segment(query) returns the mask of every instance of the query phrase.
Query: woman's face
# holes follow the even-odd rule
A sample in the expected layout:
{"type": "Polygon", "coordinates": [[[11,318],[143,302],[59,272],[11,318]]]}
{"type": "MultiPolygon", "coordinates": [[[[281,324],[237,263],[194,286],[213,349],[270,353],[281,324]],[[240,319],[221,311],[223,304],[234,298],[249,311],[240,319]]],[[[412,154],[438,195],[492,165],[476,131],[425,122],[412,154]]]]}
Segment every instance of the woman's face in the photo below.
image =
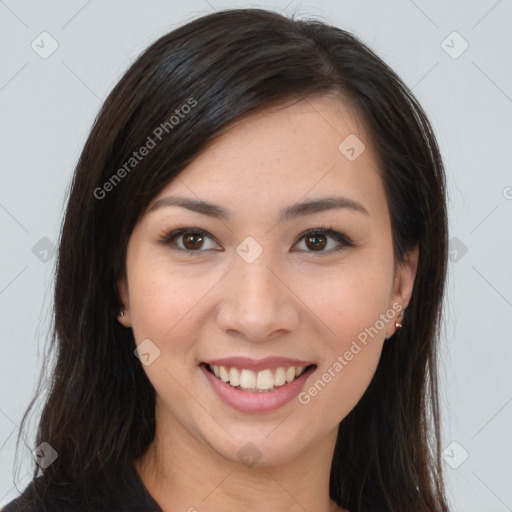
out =
{"type": "Polygon", "coordinates": [[[154,199],[130,236],[126,260],[127,279],[119,284],[126,314],[118,321],[132,328],[146,374],[156,390],[157,433],[211,450],[232,461],[269,466],[295,459],[325,442],[334,443],[337,427],[362,396],[374,375],[386,336],[392,335],[410,298],[416,268],[417,252],[394,273],[392,235],[387,202],[372,146],[355,114],[332,98],[322,97],[300,102],[278,111],[265,111],[247,118],[219,137],[154,199]]]}

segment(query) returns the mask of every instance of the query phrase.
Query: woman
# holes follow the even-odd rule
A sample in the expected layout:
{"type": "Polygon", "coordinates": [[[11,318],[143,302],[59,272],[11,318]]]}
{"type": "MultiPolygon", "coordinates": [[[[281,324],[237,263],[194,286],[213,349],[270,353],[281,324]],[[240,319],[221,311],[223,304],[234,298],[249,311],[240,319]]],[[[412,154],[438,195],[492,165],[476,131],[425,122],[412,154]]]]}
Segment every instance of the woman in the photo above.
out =
{"type": "Polygon", "coordinates": [[[447,228],[443,163],[428,119],[411,93],[391,69],[353,35],[318,21],[296,20],[258,8],[221,11],[192,21],[159,39],[140,56],[109,95],[88,138],[74,176],[60,241],[56,285],[53,347],[58,353],[50,390],[39,424],[33,482],[6,510],[98,510],[228,511],[244,509],[330,511],[447,511],[441,468],[436,353],[446,269],[447,228]]]}

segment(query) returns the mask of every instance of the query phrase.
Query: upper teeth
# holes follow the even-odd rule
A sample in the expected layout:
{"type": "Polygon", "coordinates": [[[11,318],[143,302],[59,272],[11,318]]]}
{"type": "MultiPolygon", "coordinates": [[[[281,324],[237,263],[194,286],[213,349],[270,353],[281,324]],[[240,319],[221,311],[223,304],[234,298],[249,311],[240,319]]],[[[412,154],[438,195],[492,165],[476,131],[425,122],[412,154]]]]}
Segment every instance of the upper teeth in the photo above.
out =
{"type": "Polygon", "coordinates": [[[272,389],[276,386],[281,386],[292,381],[303,373],[305,366],[296,367],[292,366],[287,368],[283,367],[276,368],[274,375],[271,369],[265,369],[257,372],[247,369],[240,369],[232,367],[227,367],[215,365],[208,365],[213,371],[215,376],[234,387],[240,386],[243,390],[259,390],[263,391],[272,389]]]}

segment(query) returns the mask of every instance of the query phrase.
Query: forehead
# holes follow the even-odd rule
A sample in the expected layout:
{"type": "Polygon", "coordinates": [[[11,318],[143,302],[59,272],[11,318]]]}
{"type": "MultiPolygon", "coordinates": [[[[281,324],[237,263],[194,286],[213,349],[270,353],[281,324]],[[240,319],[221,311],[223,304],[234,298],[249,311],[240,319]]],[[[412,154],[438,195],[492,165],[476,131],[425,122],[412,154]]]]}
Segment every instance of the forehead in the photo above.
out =
{"type": "Polygon", "coordinates": [[[157,196],[152,203],[171,194],[185,195],[195,199],[202,199],[225,205],[228,210],[257,214],[264,209],[280,208],[284,203],[291,204],[301,200],[339,193],[358,201],[368,203],[369,208],[377,209],[385,203],[384,193],[373,148],[361,121],[353,109],[332,97],[325,96],[302,100],[288,106],[263,110],[236,121],[218,137],[157,196]]]}

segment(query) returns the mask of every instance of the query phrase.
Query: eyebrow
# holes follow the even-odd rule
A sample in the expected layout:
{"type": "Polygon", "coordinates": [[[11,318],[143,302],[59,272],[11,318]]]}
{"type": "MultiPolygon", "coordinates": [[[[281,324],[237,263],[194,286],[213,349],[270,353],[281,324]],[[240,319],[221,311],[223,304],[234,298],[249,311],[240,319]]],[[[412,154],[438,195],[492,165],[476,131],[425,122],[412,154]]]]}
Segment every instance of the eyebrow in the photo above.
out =
{"type": "MultiPolygon", "coordinates": [[[[328,210],[339,209],[347,209],[369,215],[367,209],[360,203],[351,199],[339,196],[320,198],[306,202],[300,202],[286,208],[280,212],[280,216],[281,220],[290,220],[300,216],[304,216],[328,210]]],[[[148,214],[162,207],[175,206],[179,206],[195,212],[215,218],[227,220],[231,219],[231,213],[226,209],[218,205],[200,200],[196,200],[184,197],[172,196],[167,196],[158,200],[149,208],[148,214]]]]}

